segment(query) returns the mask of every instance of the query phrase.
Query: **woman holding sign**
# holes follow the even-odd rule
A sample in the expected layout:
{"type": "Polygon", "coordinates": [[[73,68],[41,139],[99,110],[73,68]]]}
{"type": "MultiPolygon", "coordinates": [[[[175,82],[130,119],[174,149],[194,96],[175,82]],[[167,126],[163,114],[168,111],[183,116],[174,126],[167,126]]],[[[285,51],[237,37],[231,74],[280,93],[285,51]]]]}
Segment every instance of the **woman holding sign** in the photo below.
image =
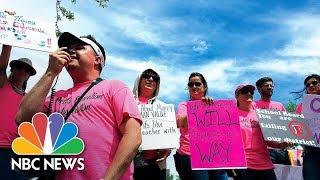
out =
{"type": "Polygon", "coordinates": [[[21,58],[17,60],[13,60],[8,64],[12,47],[8,45],[3,45],[0,58],[0,99],[1,115],[0,138],[0,172],[1,178],[6,179],[24,179],[12,170],[11,169],[11,159],[13,155],[11,148],[11,144],[14,139],[18,136],[18,128],[15,122],[15,117],[19,107],[19,105],[25,93],[26,88],[29,77],[36,74],[35,70],[32,66],[32,64],[30,60],[26,58],[21,58]],[[11,72],[8,77],[6,71],[8,65],[9,64],[11,68],[11,72]]]}
{"type": "Polygon", "coordinates": [[[260,128],[255,110],[253,104],[253,96],[255,88],[253,85],[246,84],[242,84],[237,87],[235,91],[235,95],[237,102],[241,132],[245,150],[248,169],[244,170],[235,170],[236,174],[235,179],[240,180],[253,180],[257,179],[262,180],[276,180],[273,163],[270,158],[268,150],[260,128]]]}
{"type": "MultiPolygon", "coordinates": [[[[303,178],[306,180],[315,180],[319,178],[320,172],[320,149],[315,147],[307,146],[306,145],[304,149],[303,162],[303,178]]],[[[300,94],[300,97],[302,96],[301,93],[304,91],[308,94],[320,95],[320,75],[316,74],[312,74],[308,76],[307,76],[304,81],[304,86],[305,86],[303,90],[299,92],[294,92],[300,94]]],[[[301,114],[302,112],[302,104],[299,104],[296,109],[296,113],[301,114]]]]}
{"type": "MultiPolygon", "coordinates": [[[[160,150],[151,150],[139,151],[136,156],[134,160],[135,169],[134,172],[134,179],[137,180],[151,179],[156,180],[166,180],[166,159],[170,154],[171,151],[166,149],[162,149],[160,150]]],[[[159,93],[160,85],[160,78],[159,74],[152,69],[147,69],[140,75],[136,79],[134,87],[133,92],[138,103],[138,104],[151,104],[155,105],[159,103],[164,103],[157,99],[159,93]]]]}
{"type": "MultiPolygon", "coordinates": [[[[180,179],[185,180],[202,180],[213,179],[224,180],[228,179],[227,173],[223,170],[191,170],[190,151],[190,142],[188,129],[187,114],[187,101],[179,104],[177,114],[177,124],[180,129],[181,136],[180,137],[180,146],[175,155],[174,156],[175,164],[177,172],[179,173],[180,179]]],[[[202,100],[208,104],[212,104],[213,102],[212,98],[206,96],[208,90],[208,86],[206,81],[203,75],[196,72],[190,74],[188,81],[188,88],[190,97],[189,101],[198,100],[202,100]]]]}

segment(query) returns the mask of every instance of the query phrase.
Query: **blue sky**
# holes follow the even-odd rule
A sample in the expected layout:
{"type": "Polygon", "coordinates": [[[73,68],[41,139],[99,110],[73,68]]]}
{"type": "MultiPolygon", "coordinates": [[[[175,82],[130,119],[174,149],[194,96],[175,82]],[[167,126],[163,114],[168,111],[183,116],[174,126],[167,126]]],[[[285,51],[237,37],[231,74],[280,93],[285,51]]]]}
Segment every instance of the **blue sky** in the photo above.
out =
{"type": "MultiPolygon", "coordinates": [[[[122,79],[131,87],[136,74],[147,66],[158,70],[162,78],[160,96],[165,102],[177,104],[187,98],[186,84],[188,76],[191,72],[197,71],[203,73],[208,81],[210,90],[209,94],[215,98],[233,98],[233,91],[236,85],[243,82],[253,83],[262,76],[271,76],[275,81],[276,87],[273,99],[286,103],[294,97],[288,93],[303,88],[302,81],[307,74],[319,72],[320,64],[319,58],[320,52],[319,44],[320,40],[319,13],[320,3],[315,1],[259,1],[255,2],[247,1],[180,1],[176,0],[160,1],[111,1],[107,9],[97,8],[94,2],[85,4],[84,1],[79,1],[77,5],[73,6],[66,5],[75,12],[76,21],[91,21],[96,27],[88,27],[80,32],[93,33],[103,44],[109,55],[109,67],[102,73],[105,77],[122,79]]],[[[74,30],[66,25],[66,30],[74,30]]]]}
{"type": "MultiPolygon", "coordinates": [[[[221,1],[211,0],[190,1],[168,0],[156,1],[144,0],[126,1],[122,0],[110,1],[107,8],[98,8],[93,0],[78,0],[76,6],[64,0],[64,5],[75,12],[75,20],[71,22],[65,20],[60,23],[61,30],[72,32],[77,35],[93,34],[98,41],[102,43],[107,52],[107,66],[103,71],[102,77],[110,79],[119,79],[125,81],[132,89],[136,76],[143,70],[150,67],[158,71],[161,76],[160,98],[165,102],[176,104],[188,98],[186,87],[188,75],[192,72],[202,72],[208,81],[209,89],[209,95],[216,99],[225,98],[232,98],[235,87],[240,83],[253,83],[262,76],[271,76],[274,80],[276,85],[273,99],[285,104],[294,97],[288,92],[303,89],[303,80],[308,73],[320,73],[320,1],[310,1],[306,0],[296,1],[262,1],[227,0],[221,1]]],[[[9,0],[2,0],[1,6],[34,16],[45,21],[53,23],[55,14],[55,1],[9,0]]],[[[12,54],[12,59],[24,56],[30,57],[37,68],[38,74],[29,80],[28,90],[32,87],[46,70],[48,59],[47,53],[14,48],[12,54]]],[[[57,89],[65,89],[72,86],[72,81],[64,70],[59,77],[57,89]]],[[[168,167],[174,172],[173,156],[169,156],[168,167]]],[[[256,99],[260,98],[255,94],[256,99]]]]}
{"type": "MultiPolygon", "coordinates": [[[[258,1],[254,2],[241,0],[233,1],[180,1],[176,0],[158,1],[139,0],[133,1],[111,1],[106,8],[99,8],[94,1],[78,0],[75,5],[63,0],[64,5],[75,13],[75,20],[71,22],[66,20],[60,23],[61,30],[73,32],[77,35],[93,34],[103,45],[107,52],[107,66],[104,70],[102,76],[109,79],[119,79],[125,81],[131,88],[138,73],[150,67],[158,71],[161,76],[160,98],[165,102],[176,104],[187,99],[186,85],[189,74],[196,71],[204,74],[208,82],[209,88],[209,95],[216,99],[225,98],[233,98],[233,91],[238,83],[253,83],[262,76],[269,76],[274,79],[276,86],[273,99],[285,104],[294,97],[288,93],[303,88],[303,80],[306,75],[312,73],[319,73],[320,67],[320,17],[320,3],[316,1],[258,1]]],[[[54,21],[54,2],[46,1],[36,4],[29,0],[19,1],[19,6],[10,4],[15,8],[21,9],[47,21],[54,21]],[[25,6],[35,6],[40,7],[37,12],[30,12],[25,6]]],[[[47,54],[43,53],[18,50],[13,55],[18,55],[28,53],[39,59],[36,63],[40,67],[38,77],[45,71],[47,54]]],[[[59,88],[67,88],[73,85],[65,71],[61,76],[63,83],[58,84],[59,88]]],[[[29,79],[33,85],[36,80],[29,79]]],[[[259,99],[258,94],[254,98],[259,99]]]]}

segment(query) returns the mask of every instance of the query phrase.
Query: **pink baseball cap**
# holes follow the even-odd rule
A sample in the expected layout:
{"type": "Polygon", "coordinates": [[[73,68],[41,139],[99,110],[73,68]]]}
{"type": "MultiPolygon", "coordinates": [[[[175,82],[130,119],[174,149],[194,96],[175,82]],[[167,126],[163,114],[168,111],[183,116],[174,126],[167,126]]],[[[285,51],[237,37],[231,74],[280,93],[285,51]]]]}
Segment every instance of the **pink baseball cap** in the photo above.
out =
{"type": "Polygon", "coordinates": [[[235,95],[238,95],[239,94],[241,89],[245,87],[253,89],[251,90],[254,91],[255,90],[255,86],[248,84],[241,84],[239,85],[238,85],[235,91],[235,95]]]}

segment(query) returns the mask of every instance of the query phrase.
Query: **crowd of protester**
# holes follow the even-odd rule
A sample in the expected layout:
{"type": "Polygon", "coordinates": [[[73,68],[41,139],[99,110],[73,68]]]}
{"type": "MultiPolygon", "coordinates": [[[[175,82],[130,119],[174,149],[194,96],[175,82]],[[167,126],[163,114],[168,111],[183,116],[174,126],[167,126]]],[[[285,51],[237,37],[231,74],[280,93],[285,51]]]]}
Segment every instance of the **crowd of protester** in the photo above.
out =
{"type": "MultiPolygon", "coordinates": [[[[29,92],[26,93],[27,80],[37,73],[29,58],[22,58],[9,62],[11,49],[10,45],[3,45],[0,60],[0,106],[2,110],[2,122],[0,128],[0,177],[6,179],[26,179],[21,173],[11,170],[11,160],[14,156],[11,146],[12,141],[18,136],[18,125],[24,122],[30,122],[34,114],[38,112],[59,112],[65,117],[71,109],[76,101],[94,81],[95,85],[89,90],[88,95],[96,94],[96,98],[86,99],[79,102],[89,108],[70,113],[70,121],[76,123],[79,128],[79,137],[84,140],[85,149],[78,157],[85,157],[85,167],[84,171],[72,170],[61,170],[51,177],[57,179],[104,179],[108,180],[121,179],[143,179],[162,180],[166,179],[166,159],[171,153],[172,149],[138,150],[142,140],[141,135],[141,126],[143,122],[137,105],[146,104],[156,105],[165,103],[158,99],[160,91],[160,75],[154,69],[147,69],[137,76],[132,92],[123,82],[116,80],[103,80],[96,82],[105,66],[106,60],[105,50],[95,38],[88,36],[77,37],[70,33],[66,32],[59,37],[58,44],[60,48],[50,54],[47,70],[29,92]],[[56,91],[53,97],[47,97],[56,77],[60,74],[65,67],[73,81],[73,87],[69,89],[56,91]],[[8,63],[10,67],[10,74],[6,75],[8,63]]],[[[247,162],[247,169],[227,170],[192,170],[190,156],[190,143],[188,127],[187,108],[188,101],[201,100],[208,106],[214,103],[214,98],[208,95],[209,86],[204,76],[197,72],[192,72],[186,82],[189,98],[179,104],[176,111],[176,120],[180,133],[180,146],[173,155],[176,169],[181,180],[203,180],[210,179],[225,180],[229,177],[241,180],[250,179],[275,180],[274,164],[292,165],[287,149],[294,145],[289,143],[278,143],[264,140],[255,109],[266,109],[282,111],[286,111],[284,105],[272,99],[274,84],[272,77],[263,77],[257,80],[255,85],[247,84],[239,84],[234,91],[235,102],[238,110],[241,133],[247,162]],[[256,91],[260,94],[260,99],[255,101],[252,97],[256,91]]],[[[303,160],[303,176],[305,180],[317,179],[318,170],[320,166],[320,148],[305,146],[303,160]]],[[[306,77],[303,83],[305,88],[297,92],[292,92],[302,96],[303,93],[320,95],[320,76],[315,73],[306,77]]],[[[297,106],[297,113],[302,113],[302,104],[297,106]]],[[[47,179],[46,174],[39,178],[47,179]]]]}

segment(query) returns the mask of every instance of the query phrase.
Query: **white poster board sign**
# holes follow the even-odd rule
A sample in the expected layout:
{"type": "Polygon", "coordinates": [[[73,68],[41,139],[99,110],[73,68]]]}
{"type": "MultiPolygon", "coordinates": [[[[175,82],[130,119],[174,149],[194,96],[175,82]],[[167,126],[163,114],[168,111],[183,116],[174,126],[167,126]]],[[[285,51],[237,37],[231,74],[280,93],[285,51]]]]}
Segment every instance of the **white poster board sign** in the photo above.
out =
{"type": "MultiPolygon", "coordinates": [[[[26,14],[20,14],[19,11],[15,11],[11,9],[10,10],[0,9],[0,43],[29,49],[37,50],[41,51],[52,52],[57,49],[57,40],[55,32],[55,28],[54,23],[50,23],[38,20],[37,17],[30,17],[26,14]]],[[[31,6],[27,8],[32,8],[31,6]]]]}
{"type": "Polygon", "coordinates": [[[277,178],[279,180],[301,180],[303,179],[302,172],[302,166],[294,166],[278,164],[274,164],[275,168],[274,170],[277,178]]]}
{"type": "Polygon", "coordinates": [[[161,149],[171,149],[179,147],[179,135],[177,127],[175,113],[173,104],[156,103],[154,104],[145,104],[139,105],[139,110],[142,116],[143,124],[141,128],[142,138],[142,143],[140,147],[142,150],[161,149]]]}
{"type": "Polygon", "coordinates": [[[320,143],[320,95],[311,95],[307,94],[309,95],[304,95],[303,98],[302,102],[303,102],[302,108],[302,112],[305,118],[306,122],[309,126],[312,131],[312,135],[314,138],[317,145],[319,145],[320,143]]]}

